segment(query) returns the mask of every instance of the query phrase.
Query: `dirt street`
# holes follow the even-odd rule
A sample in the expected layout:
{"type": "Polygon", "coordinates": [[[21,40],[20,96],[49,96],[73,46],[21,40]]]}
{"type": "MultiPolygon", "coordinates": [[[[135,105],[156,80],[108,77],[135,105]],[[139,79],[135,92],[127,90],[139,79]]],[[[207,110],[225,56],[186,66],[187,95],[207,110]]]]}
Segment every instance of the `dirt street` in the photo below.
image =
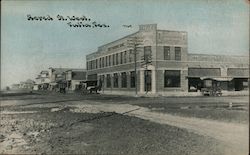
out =
{"type": "MultiPolygon", "coordinates": [[[[1,98],[1,122],[0,153],[40,153],[49,154],[53,153],[94,154],[195,154],[248,154],[248,123],[231,122],[219,120],[191,117],[185,117],[181,115],[156,110],[142,105],[151,102],[151,99],[139,98],[132,99],[128,98],[106,96],[101,99],[96,98],[96,96],[76,96],[72,95],[60,96],[55,96],[36,95],[32,96],[28,96],[5,98],[1,98]]],[[[163,102],[167,101],[169,105],[175,101],[177,105],[183,105],[183,102],[179,103],[180,99],[175,100],[166,98],[163,102]]],[[[197,103],[193,97],[189,99],[184,99],[188,105],[188,102],[197,103]]],[[[248,108],[248,103],[243,98],[244,103],[248,108]]],[[[222,105],[226,99],[220,101],[222,105]]],[[[153,102],[157,102],[155,98],[153,102]]],[[[159,104],[161,99],[158,99],[159,104]]],[[[242,113],[245,114],[243,109],[242,113]]]]}

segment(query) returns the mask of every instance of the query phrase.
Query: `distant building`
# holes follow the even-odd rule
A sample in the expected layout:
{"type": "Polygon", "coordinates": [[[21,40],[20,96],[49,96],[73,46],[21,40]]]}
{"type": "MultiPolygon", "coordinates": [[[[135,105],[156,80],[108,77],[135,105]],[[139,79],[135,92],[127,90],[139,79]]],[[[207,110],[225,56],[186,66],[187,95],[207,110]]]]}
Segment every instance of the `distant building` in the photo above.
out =
{"type": "Polygon", "coordinates": [[[37,90],[50,90],[59,91],[60,88],[64,88],[68,90],[75,90],[80,89],[84,84],[82,83],[86,81],[86,69],[65,68],[56,68],[50,67],[48,71],[44,70],[40,72],[36,79],[36,83],[34,89],[37,90]]]}
{"type": "Polygon", "coordinates": [[[34,87],[35,90],[46,90],[50,87],[49,86],[50,81],[49,72],[45,70],[41,71],[40,73],[35,80],[35,84],[36,83],[34,87]]]}
{"type": "Polygon", "coordinates": [[[19,89],[19,85],[21,84],[12,84],[11,86],[11,90],[15,90],[19,89]]]}
{"type": "Polygon", "coordinates": [[[32,90],[35,84],[35,81],[34,81],[30,79],[27,80],[22,82],[20,82],[19,87],[19,89],[31,89],[32,90]]]}
{"type": "Polygon", "coordinates": [[[208,83],[220,85],[224,91],[235,91],[248,90],[249,80],[249,63],[248,56],[229,56],[219,55],[189,54],[188,51],[188,34],[184,31],[158,30],[156,24],[139,25],[139,31],[99,47],[97,51],[86,56],[87,76],[87,81],[102,81],[103,85],[103,92],[108,93],[134,94],[137,86],[138,94],[159,94],[166,95],[175,93],[196,91],[200,91],[208,83]],[[139,44],[135,58],[134,48],[130,46],[131,38],[139,37],[139,44]],[[150,59],[149,63],[145,64],[146,58],[150,59]],[[135,60],[137,72],[135,72],[135,60]]]}
{"type": "Polygon", "coordinates": [[[66,71],[65,70],[66,76],[67,86],[68,90],[77,90],[84,89],[81,87],[85,87],[86,89],[86,83],[85,83],[87,78],[86,75],[86,69],[71,69],[66,71]]]}

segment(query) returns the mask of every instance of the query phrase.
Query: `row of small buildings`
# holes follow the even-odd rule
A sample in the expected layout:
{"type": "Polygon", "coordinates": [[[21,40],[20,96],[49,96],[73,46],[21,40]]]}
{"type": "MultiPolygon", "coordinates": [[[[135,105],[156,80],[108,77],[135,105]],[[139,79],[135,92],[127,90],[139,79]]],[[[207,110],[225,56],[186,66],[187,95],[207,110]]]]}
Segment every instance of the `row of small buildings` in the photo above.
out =
{"type": "Polygon", "coordinates": [[[12,89],[23,89],[21,88],[27,89],[38,90],[55,91],[59,91],[60,88],[65,88],[69,91],[81,90],[83,86],[85,86],[84,82],[86,82],[86,71],[85,69],[67,68],[52,68],[52,67],[47,70],[44,70],[40,72],[37,76],[34,81],[32,80],[28,80],[25,82],[21,82],[20,84],[16,84],[12,85],[12,89]]]}
{"type": "Polygon", "coordinates": [[[218,85],[224,92],[235,92],[248,91],[249,87],[249,56],[243,56],[215,55],[188,53],[188,33],[184,31],[178,31],[162,30],[158,29],[156,24],[148,24],[146,25],[140,25],[138,31],[134,33],[99,47],[96,52],[86,55],[86,69],[60,68],[50,68],[47,70],[41,71],[35,80],[34,87],[35,90],[56,90],[62,85],[69,90],[79,90],[92,85],[102,85],[102,93],[119,94],[157,94],[161,95],[180,94],[192,92],[199,92],[203,87],[218,85]]]}
{"type": "Polygon", "coordinates": [[[52,67],[47,70],[44,70],[40,72],[40,73],[35,80],[34,90],[51,90],[51,91],[55,90],[55,91],[62,87],[65,88],[70,91],[70,90],[74,91],[75,90],[80,90],[83,84],[83,82],[86,82],[86,71],[85,69],[65,68],[52,68],[52,67]]]}

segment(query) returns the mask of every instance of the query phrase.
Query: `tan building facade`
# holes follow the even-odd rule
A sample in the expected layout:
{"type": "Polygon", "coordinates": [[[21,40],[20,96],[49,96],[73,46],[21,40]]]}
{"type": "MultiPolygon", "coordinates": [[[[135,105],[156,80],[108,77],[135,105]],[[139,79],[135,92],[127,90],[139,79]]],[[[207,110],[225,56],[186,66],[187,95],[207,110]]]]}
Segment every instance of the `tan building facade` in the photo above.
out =
{"type": "Polygon", "coordinates": [[[222,56],[216,56],[196,54],[188,54],[188,34],[184,31],[180,31],[158,30],[156,24],[139,25],[139,31],[125,37],[99,47],[97,51],[86,56],[87,64],[87,80],[92,81],[102,81],[104,94],[105,93],[135,94],[136,92],[139,94],[168,94],[174,92],[189,92],[191,85],[195,85],[198,92],[197,83],[202,82],[202,78],[215,78],[228,81],[231,77],[231,81],[239,77],[241,82],[248,81],[248,60],[246,57],[222,56]],[[239,70],[239,67],[242,73],[234,72],[239,70]],[[240,59],[242,61],[234,61],[240,59]],[[136,67],[136,75],[135,72],[135,65],[136,67]]]}

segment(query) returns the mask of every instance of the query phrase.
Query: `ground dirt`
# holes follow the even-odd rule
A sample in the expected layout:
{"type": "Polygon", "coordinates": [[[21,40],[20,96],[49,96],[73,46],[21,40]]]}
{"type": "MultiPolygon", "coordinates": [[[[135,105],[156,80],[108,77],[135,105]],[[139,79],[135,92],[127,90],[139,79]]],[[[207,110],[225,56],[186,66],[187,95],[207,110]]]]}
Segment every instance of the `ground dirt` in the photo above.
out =
{"type": "MultiPolygon", "coordinates": [[[[231,121],[221,119],[202,117],[195,117],[192,115],[182,115],[178,113],[170,113],[166,110],[152,109],[156,107],[149,107],[148,103],[158,103],[165,102],[170,105],[175,102],[175,106],[183,107],[184,102],[179,99],[169,98],[161,98],[155,99],[149,98],[137,98],[113,96],[103,96],[99,97],[96,95],[83,96],[71,95],[45,95],[37,95],[1,98],[1,118],[0,153],[15,153],[72,154],[174,154],[217,154],[219,155],[248,154],[248,124],[244,121],[234,121],[236,117],[232,117],[231,121]]],[[[229,98],[221,99],[217,100],[212,98],[211,104],[225,104],[228,100],[236,102],[240,100],[229,98]]],[[[199,105],[198,99],[192,98],[184,98],[186,104],[190,103],[199,105]]],[[[244,98],[241,103],[248,107],[248,103],[244,98]]],[[[242,108],[239,112],[245,113],[246,109],[242,108]]],[[[161,106],[156,108],[163,108],[161,106]]]]}

